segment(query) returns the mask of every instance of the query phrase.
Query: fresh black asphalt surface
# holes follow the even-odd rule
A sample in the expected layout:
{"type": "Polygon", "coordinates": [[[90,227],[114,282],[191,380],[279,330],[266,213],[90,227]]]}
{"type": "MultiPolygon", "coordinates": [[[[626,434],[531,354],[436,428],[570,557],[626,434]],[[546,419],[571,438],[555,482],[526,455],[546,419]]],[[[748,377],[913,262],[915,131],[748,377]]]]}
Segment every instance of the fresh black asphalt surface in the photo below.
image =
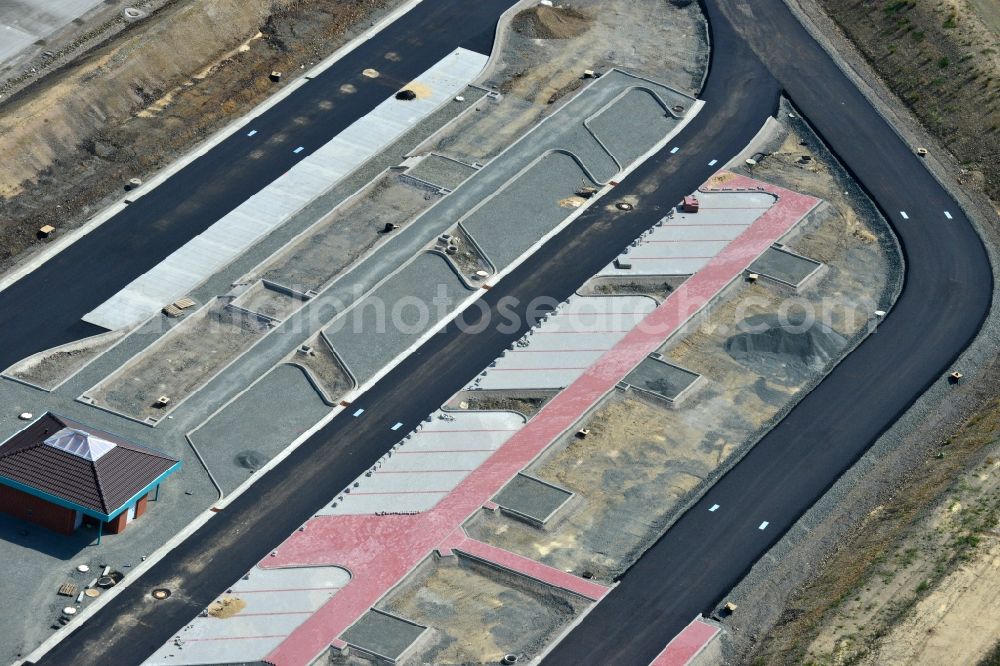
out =
{"type": "MultiPolygon", "coordinates": [[[[744,147],[776,107],[781,86],[878,203],[898,231],[908,264],[905,287],[896,305],[879,329],[842,363],[621,578],[621,583],[549,656],[546,663],[646,665],[696,613],[707,611],[918,395],[944,371],[975,334],[990,304],[991,271],[982,245],[957,206],[778,0],[709,0],[707,8],[712,26],[713,64],[705,91],[706,107],[672,144],[681,148],[674,156],[665,149],[637,170],[611,196],[634,194],[640,201],[634,213],[612,212],[599,205],[591,209],[482,298],[494,316],[502,299],[518,298],[517,313],[539,294],[564,299],[715,170],[708,161],[724,161],[744,147]],[[766,55],[763,65],[750,47],[766,55]]],[[[527,320],[519,331],[504,336],[493,327],[473,336],[450,326],[401,364],[355,404],[366,409],[362,419],[341,414],[43,658],[45,664],[135,664],[143,660],[399,440],[390,427],[399,420],[408,430],[439,406],[527,328],[527,320]],[[175,591],[167,601],[153,602],[148,591],[162,585],[175,591]]],[[[468,321],[476,319],[480,308],[473,306],[468,321]]]]}
{"type": "Polygon", "coordinates": [[[515,0],[437,0],[421,3],[385,28],[375,39],[368,40],[270,109],[249,121],[242,131],[238,131],[28,275],[0,293],[0,313],[33,313],[33,316],[7,316],[0,349],[0,369],[39,351],[105,331],[80,319],[85,315],[321,146],[459,46],[482,53],[491,53],[497,19],[515,0]],[[375,79],[361,75],[366,68],[374,68],[381,74],[375,79]],[[349,93],[339,90],[343,84],[352,84],[357,91],[349,93]],[[455,16],[462,16],[461,31],[454,30],[455,16]],[[293,151],[301,145],[305,149],[296,155],[293,151]],[[246,136],[250,130],[258,130],[253,137],[246,136]],[[44,309],[38,306],[44,296],[44,309]],[[399,57],[386,58],[388,52],[399,57]]]}
{"type": "Polygon", "coordinates": [[[978,332],[992,299],[992,271],[981,241],[957,205],[898,136],[779,0],[708,0],[716,54],[732,45],[731,21],[762,58],[797,107],[875,201],[898,234],[907,265],[903,291],[884,322],[664,535],[622,578],[618,585],[545,660],[546,666],[565,664],[649,664],[670,640],[698,613],[709,613],[747,571],[932,382],[937,381],[978,332]]]}

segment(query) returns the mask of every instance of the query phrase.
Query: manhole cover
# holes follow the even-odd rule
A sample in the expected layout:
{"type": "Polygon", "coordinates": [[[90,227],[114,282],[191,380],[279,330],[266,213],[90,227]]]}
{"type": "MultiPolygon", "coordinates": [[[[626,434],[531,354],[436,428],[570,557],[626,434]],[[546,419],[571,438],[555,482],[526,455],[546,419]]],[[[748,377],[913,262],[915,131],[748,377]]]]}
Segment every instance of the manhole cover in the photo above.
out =
{"type": "Polygon", "coordinates": [[[617,202],[616,207],[620,210],[625,211],[629,211],[633,210],[634,206],[630,203],[622,201],[624,202],[617,202]]]}
{"type": "Polygon", "coordinates": [[[262,467],[265,461],[263,456],[259,452],[252,450],[247,450],[239,453],[234,457],[235,463],[239,466],[252,471],[257,471],[262,467]]]}
{"type": "Polygon", "coordinates": [[[171,590],[164,588],[153,589],[151,595],[153,598],[158,600],[162,600],[166,599],[171,596],[171,590]]]}

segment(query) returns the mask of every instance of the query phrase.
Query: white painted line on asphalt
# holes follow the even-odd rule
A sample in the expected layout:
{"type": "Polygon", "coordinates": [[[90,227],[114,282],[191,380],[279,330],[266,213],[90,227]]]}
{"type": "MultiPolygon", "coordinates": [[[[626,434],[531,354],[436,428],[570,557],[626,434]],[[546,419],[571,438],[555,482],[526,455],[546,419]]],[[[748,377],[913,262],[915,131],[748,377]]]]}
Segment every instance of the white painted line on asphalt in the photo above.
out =
{"type": "Polygon", "coordinates": [[[354,417],[358,417],[366,411],[362,408],[357,409],[353,414],[354,417]]]}
{"type": "Polygon", "coordinates": [[[716,159],[712,159],[708,164],[708,166],[714,166],[719,161],[716,159]]]}
{"type": "Polygon", "coordinates": [[[713,512],[717,511],[720,507],[720,505],[718,504],[713,504],[713,505],[709,510],[709,512],[713,512]]]}
{"type": "Polygon", "coordinates": [[[907,215],[906,211],[900,211],[900,214],[904,220],[908,220],[909,218],[908,213],[907,215]]]}
{"type": "Polygon", "coordinates": [[[670,152],[671,154],[675,154],[679,151],[679,147],[674,147],[670,152]]]}
{"type": "Polygon", "coordinates": [[[953,219],[953,218],[949,211],[944,211],[944,214],[946,218],[950,220],[953,219]]]}
{"type": "Polygon", "coordinates": [[[766,529],[769,524],[769,522],[767,521],[763,521],[758,528],[759,530],[763,530],[766,529]]]}
{"type": "Polygon", "coordinates": [[[297,154],[303,151],[304,150],[304,146],[300,146],[294,150],[293,153],[296,154],[297,154]]]}
{"type": "Polygon", "coordinates": [[[251,137],[257,134],[257,130],[250,130],[252,131],[248,132],[246,136],[251,137]]]}
{"type": "Polygon", "coordinates": [[[397,422],[394,426],[393,425],[390,430],[395,431],[402,427],[403,424],[401,422],[397,422]]]}

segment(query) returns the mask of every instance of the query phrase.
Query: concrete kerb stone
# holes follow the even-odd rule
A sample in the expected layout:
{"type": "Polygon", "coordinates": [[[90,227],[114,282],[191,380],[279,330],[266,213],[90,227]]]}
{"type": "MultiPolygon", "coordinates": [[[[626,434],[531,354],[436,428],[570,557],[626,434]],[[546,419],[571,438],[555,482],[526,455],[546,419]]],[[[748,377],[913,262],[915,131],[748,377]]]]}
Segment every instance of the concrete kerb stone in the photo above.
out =
{"type": "MultiPolygon", "coordinates": [[[[398,355],[366,382],[344,396],[341,404],[333,408],[329,414],[304,432],[286,448],[251,475],[230,494],[220,499],[215,505],[204,512],[133,569],[132,575],[81,612],[73,623],[58,631],[17,664],[38,660],[80,625],[97,612],[214,516],[249,489],[256,481],[283,461],[306,441],[327,425],[353,401],[365,393],[413,352],[447,325],[453,316],[468,307],[480,297],[485,289],[474,291],[444,318],[419,337],[415,343],[398,355]]],[[[495,285],[533,254],[552,237],[561,231],[585,210],[586,206],[581,206],[564,221],[529,248],[505,269],[495,275],[492,281],[495,285]]],[[[705,103],[698,99],[679,124],[665,137],[620,174],[619,179],[624,178],[662,148],[691,121],[705,103]]],[[[592,605],[560,635],[559,641],[585,617],[593,607],[592,605]]],[[[612,186],[605,186],[602,196],[612,186]]],[[[593,197],[590,202],[596,201],[601,197],[593,197]]],[[[412,0],[414,6],[421,0],[412,0]]]]}
{"type": "MultiPolygon", "coordinates": [[[[266,265],[288,249],[293,244],[299,241],[323,223],[324,219],[336,211],[361,197],[369,188],[363,187],[339,203],[325,216],[317,221],[295,236],[287,243],[260,262],[235,283],[249,281],[251,275],[261,271],[266,265]]],[[[332,288],[381,248],[385,243],[375,245],[357,259],[344,271],[323,287],[319,293],[307,299],[302,300],[298,307],[286,316],[286,321],[308,305],[309,301],[314,300],[332,288]]],[[[280,325],[271,328],[248,348],[234,358],[217,372],[207,379],[194,391],[185,398],[172,406],[169,411],[164,411],[164,417],[167,413],[172,412],[184,402],[227,370],[245,356],[274,331],[279,329],[280,325]]],[[[132,333],[141,329],[149,322],[160,317],[160,313],[156,313],[140,324],[134,327],[130,333],[80,368],[63,382],[67,381],[102,356],[111,351],[125,340],[132,333]]],[[[162,339],[176,328],[194,316],[202,312],[212,304],[218,301],[221,297],[217,297],[206,303],[172,326],[160,336],[153,344],[162,339]]],[[[105,383],[139,361],[145,352],[141,352],[135,355],[120,368],[103,379],[87,392],[105,383]]],[[[82,399],[81,401],[127,419],[155,427],[155,423],[150,423],[144,420],[136,419],[112,409],[106,408],[82,399]]],[[[380,172],[373,180],[378,180],[393,170],[389,167],[380,172]]],[[[356,385],[357,381],[353,374],[341,359],[341,364],[347,371],[356,385]]],[[[384,280],[373,286],[369,293],[375,290],[384,280]]],[[[420,219],[425,211],[412,222],[420,219]]],[[[79,398],[86,398],[86,393],[79,398]]],[[[395,272],[385,278],[391,277],[395,272]]],[[[207,282],[209,278],[201,283],[207,282]]],[[[392,238],[386,241],[391,242],[392,238]]]]}
{"type": "Polygon", "coordinates": [[[216,501],[223,499],[224,495],[224,490],[215,477],[206,461],[190,436],[191,432],[185,434],[185,439],[209,478],[219,495],[216,501]]]}
{"type": "Polygon", "coordinates": [[[536,0],[519,0],[500,15],[494,35],[493,47],[479,80],[484,82],[492,72],[500,58],[503,50],[509,40],[510,31],[508,28],[515,15],[521,11],[537,4],[536,0]]]}
{"type": "Polygon", "coordinates": [[[780,122],[773,117],[769,116],[764,124],[747,145],[747,146],[730,160],[726,162],[722,169],[729,169],[739,166],[745,166],[745,160],[756,152],[756,147],[771,139],[781,128],[780,122]]]}
{"type": "Polygon", "coordinates": [[[160,185],[175,174],[228,138],[250,121],[275,106],[311,79],[328,68],[424,0],[409,0],[382,18],[359,36],[350,41],[311,69],[242,116],[232,121],[193,149],[158,172],[141,186],[139,191],[124,195],[122,199],[100,212],[83,225],[50,243],[41,251],[21,265],[10,271],[0,279],[0,292],[35,270],[54,256],[122,211],[129,204],[160,185]]]}
{"type": "Polygon", "coordinates": [[[478,563],[486,567],[498,570],[517,577],[523,577],[544,588],[549,588],[558,590],[574,597],[596,603],[596,600],[577,592],[534,576],[524,571],[509,567],[481,556],[466,551],[460,545],[449,549],[453,553],[458,553],[460,556],[478,563]]]}
{"type": "MultiPolygon", "coordinates": [[[[263,259],[255,266],[234,281],[234,284],[251,281],[251,276],[259,272],[271,261],[312,230],[322,223],[324,216],[308,226],[279,248],[263,259]]],[[[370,249],[360,257],[355,260],[347,270],[323,287],[323,291],[330,289],[343,278],[354,270],[384,245],[384,243],[370,249]]],[[[365,192],[366,187],[362,187],[345,198],[328,211],[327,215],[341,207],[355,200],[365,192]]],[[[79,373],[95,361],[112,351],[120,344],[126,341],[129,336],[125,336],[122,340],[105,350],[75,372],[79,373]]],[[[141,331],[148,324],[159,316],[159,312],[135,327],[133,332],[141,331]]],[[[392,167],[388,167],[375,176],[376,180],[392,171],[392,167]]],[[[322,291],[319,293],[303,294],[311,300],[322,295],[322,291]]],[[[287,318],[292,316],[308,304],[304,302],[295,311],[289,314],[287,318]]],[[[216,277],[212,276],[203,281],[203,285],[216,277]]],[[[180,324],[183,320],[176,323],[167,325],[171,328],[180,324]]],[[[446,127],[451,124],[454,120],[447,122],[446,127]]],[[[161,334],[169,333],[169,329],[161,334]]],[[[206,299],[207,302],[212,299],[206,299]]]]}

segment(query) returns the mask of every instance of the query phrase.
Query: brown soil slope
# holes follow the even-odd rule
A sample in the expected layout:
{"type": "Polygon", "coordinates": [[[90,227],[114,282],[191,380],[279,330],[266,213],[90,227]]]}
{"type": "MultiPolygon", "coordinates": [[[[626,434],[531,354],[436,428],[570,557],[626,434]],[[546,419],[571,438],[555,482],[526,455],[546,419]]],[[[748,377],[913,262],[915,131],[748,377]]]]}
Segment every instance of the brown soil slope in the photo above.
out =
{"type": "Polygon", "coordinates": [[[996,203],[1000,198],[1000,89],[1000,6],[995,0],[942,0],[938,2],[911,0],[819,0],[822,5],[867,58],[893,91],[913,110],[927,128],[953,153],[964,168],[959,180],[965,185],[983,189],[996,203]]]}
{"type": "Polygon", "coordinates": [[[62,229],[75,226],[121,192],[122,183],[135,176],[142,177],[171,161],[234,117],[249,110],[276,89],[266,78],[270,70],[297,71],[334,51],[396,0],[188,0],[175,2],[0,105],[0,154],[11,157],[0,162],[0,269],[35,241],[34,232],[40,225],[54,221],[62,229]]]}

